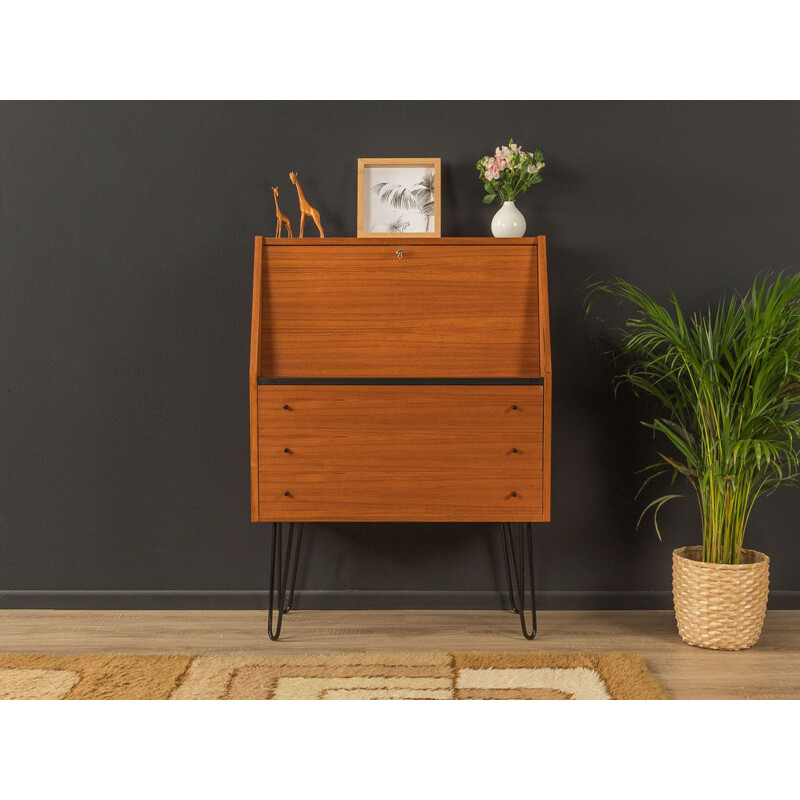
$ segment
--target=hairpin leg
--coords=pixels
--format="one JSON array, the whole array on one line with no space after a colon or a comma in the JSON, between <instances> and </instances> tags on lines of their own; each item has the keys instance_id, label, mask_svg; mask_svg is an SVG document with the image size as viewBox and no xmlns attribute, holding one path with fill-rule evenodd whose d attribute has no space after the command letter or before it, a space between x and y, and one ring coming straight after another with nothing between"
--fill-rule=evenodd
<instances>
[{"instance_id":1,"label":"hairpin leg","mask_svg":"<svg viewBox=\"0 0 800 800\"><path fill-rule=\"evenodd\" d=\"M537 633L532 536L533 523L518 523L517 545L515 547L513 534L510 523L503 523L504 552L506 560L506 568L512 609L519 615L522 634L528 640L534 639ZM526 586L529 582L530 616L530 627L528 627L526 616Z\"/></svg>"},{"instance_id":2,"label":"hairpin leg","mask_svg":"<svg viewBox=\"0 0 800 800\"><path fill-rule=\"evenodd\" d=\"M501 525L504 560L508 585L508 591L509 601L513 612L518 614L519 610L515 603L516 583L516 562L512 564L513 552L510 539L511 537L510 524L503 522Z\"/></svg>"},{"instance_id":3,"label":"hairpin leg","mask_svg":"<svg viewBox=\"0 0 800 800\"><path fill-rule=\"evenodd\" d=\"M291 577L288 590L289 591L288 600L284 609L284 614L288 614L293 606L300 550L304 525L305 524L301 522L297 524L297 540L295 544Z\"/></svg>"},{"instance_id":4,"label":"hairpin leg","mask_svg":"<svg viewBox=\"0 0 800 800\"><path fill-rule=\"evenodd\" d=\"M295 523L272 522L272 538L268 616L268 637L275 642L280 636L283 615L289 612L293 603L302 528L300 523L296 545L293 549L293 544ZM285 550L283 545L284 525L287 525L287 538ZM291 583L289 580L291 565Z\"/></svg>"}]
</instances>

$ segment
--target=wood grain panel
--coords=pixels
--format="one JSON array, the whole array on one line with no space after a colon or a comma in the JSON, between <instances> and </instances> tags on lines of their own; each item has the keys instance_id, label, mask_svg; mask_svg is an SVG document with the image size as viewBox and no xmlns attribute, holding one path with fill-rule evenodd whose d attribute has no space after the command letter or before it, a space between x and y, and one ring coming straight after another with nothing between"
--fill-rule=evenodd
<instances>
[{"instance_id":1,"label":"wood grain panel","mask_svg":"<svg viewBox=\"0 0 800 800\"><path fill-rule=\"evenodd\" d=\"M543 518L549 522L551 511L551 445L552 423L552 382L550 338L549 305L546 254L546 241L544 236L538 236L537 241L538 271L538 286L539 294L538 301L539 323L540 362L542 374L545 380L544 385L543 446L544 474L544 499Z\"/></svg>"},{"instance_id":2,"label":"wood grain panel","mask_svg":"<svg viewBox=\"0 0 800 800\"><path fill-rule=\"evenodd\" d=\"M507 245L490 240L479 244L453 244L453 240L403 241L345 240L311 247L289 246L264 240L261 336L261 375L279 377L527 377L540 376L538 258L535 238ZM403 248L402 260L395 252Z\"/></svg>"},{"instance_id":3,"label":"wood grain panel","mask_svg":"<svg viewBox=\"0 0 800 800\"><path fill-rule=\"evenodd\" d=\"M407 245L425 245L434 244L439 247L478 245L494 245L528 247L544 237L524 237L499 240L493 237L441 237L432 243L429 237L420 237L412 235L403 236L402 242ZM283 238L279 239L263 237L270 247L297 247L302 248L319 246L344 245L350 245L360 242L359 238L347 237L306 238ZM387 238L371 240L368 244L381 244L397 246L397 241L393 238Z\"/></svg>"},{"instance_id":4,"label":"wood grain panel","mask_svg":"<svg viewBox=\"0 0 800 800\"><path fill-rule=\"evenodd\" d=\"M258 490L257 471L258 467L257 412L257 383L261 361L262 276L263 270L262 261L264 250L262 237L258 235L255 239L253 291L251 323L249 382L250 444L251 502L251 521L258 521Z\"/></svg>"},{"instance_id":5,"label":"wood grain panel","mask_svg":"<svg viewBox=\"0 0 800 800\"><path fill-rule=\"evenodd\" d=\"M404 520L413 521L537 521L543 516L543 388L539 386L258 386L259 515L261 520L350 521Z\"/></svg>"}]
</instances>

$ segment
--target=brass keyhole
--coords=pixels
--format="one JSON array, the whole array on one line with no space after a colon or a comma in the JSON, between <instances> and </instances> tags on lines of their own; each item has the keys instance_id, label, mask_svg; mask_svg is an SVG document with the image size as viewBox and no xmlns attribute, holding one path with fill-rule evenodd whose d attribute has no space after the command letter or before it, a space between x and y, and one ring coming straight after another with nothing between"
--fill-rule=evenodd
<instances>
[{"instance_id":1,"label":"brass keyhole","mask_svg":"<svg viewBox=\"0 0 800 800\"><path fill-rule=\"evenodd\" d=\"M396 252L398 259L402 259L403 257L404 252L404 248L400 248L396 250Z\"/></svg>"}]
</instances>

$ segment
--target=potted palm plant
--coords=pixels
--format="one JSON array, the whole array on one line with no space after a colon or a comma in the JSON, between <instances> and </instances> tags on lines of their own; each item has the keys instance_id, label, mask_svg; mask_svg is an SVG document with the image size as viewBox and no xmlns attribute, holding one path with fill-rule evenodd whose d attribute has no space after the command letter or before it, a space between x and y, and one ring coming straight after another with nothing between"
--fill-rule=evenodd
<instances>
[{"instance_id":1,"label":"potted palm plant","mask_svg":"<svg viewBox=\"0 0 800 800\"><path fill-rule=\"evenodd\" d=\"M620 349L628 364L615 381L630 385L635 393L655 399L658 410L654 419L643 421L668 447L658 454L660 460L646 468L646 483L663 474L687 481L696 495L700 513L702 544L680 548L673 552L673 593L679 633L686 643L714 649L738 650L753 646L760 636L767 604L769 559L765 554L743 548L744 535L756 499L794 481L800 468L800 273L757 278L748 292L722 301L716 309L686 317L673 293L670 306L663 306L626 280L615 278L590 284L587 299L589 308L603 295L631 304L635 312L618 332ZM658 509L678 494L664 494L650 503L642 513L652 510L658 536Z\"/></svg>"}]
</instances>

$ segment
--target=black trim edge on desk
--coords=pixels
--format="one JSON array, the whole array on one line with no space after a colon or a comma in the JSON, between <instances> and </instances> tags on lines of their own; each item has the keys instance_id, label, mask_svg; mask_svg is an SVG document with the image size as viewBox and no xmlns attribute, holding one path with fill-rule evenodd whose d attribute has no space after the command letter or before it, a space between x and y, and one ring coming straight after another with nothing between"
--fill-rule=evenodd
<instances>
[{"instance_id":1,"label":"black trim edge on desk","mask_svg":"<svg viewBox=\"0 0 800 800\"><path fill-rule=\"evenodd\" d=\"M308 378L258 377L258 385L428 385L499 385L544 385L544 377L521 378L517 377L513 378L377 378L367 377L345 378L324 378L320 377Z\"/></svg>"}]
</instances>

